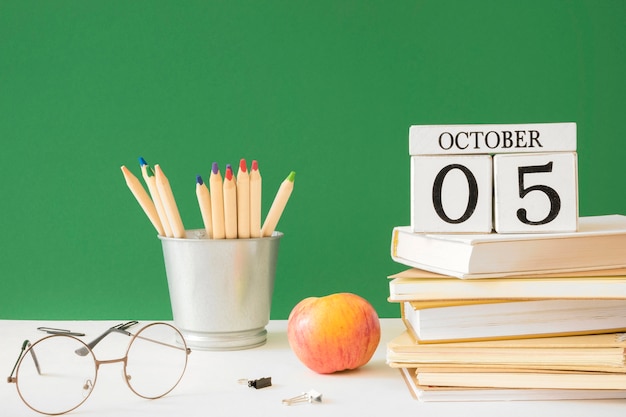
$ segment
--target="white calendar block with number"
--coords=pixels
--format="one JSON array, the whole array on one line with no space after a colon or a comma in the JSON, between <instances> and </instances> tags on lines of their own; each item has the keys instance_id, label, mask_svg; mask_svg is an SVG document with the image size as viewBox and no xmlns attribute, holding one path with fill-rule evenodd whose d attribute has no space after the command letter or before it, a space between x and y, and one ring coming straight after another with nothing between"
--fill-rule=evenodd
<instances>
[{"instance_id":1,"label":"white calendar block with number","mask_svg":"<svg viewBox=\"0 0 626 417\"><path fill-rule=\"evenodd\" d=\"M492 231L493 204L492 193L493 186L492 175L492 157L488 155L457 155L453 156L411 156L411 225L414 232L477 232L488 233Z\"/></svg>"},{"instance_id":2,"label":"white calendar block with number","mask_svg":"<svg viewBox=\"0 0 626 417\"><path fill-rule=\"evenodd\" d=\"M578 225L578 211L577 154L573 152L555 153L501 154L493 156L494 198L494 221L495 231L499 233L567 232L577 231Z\"/></svg>"}]
</instances>

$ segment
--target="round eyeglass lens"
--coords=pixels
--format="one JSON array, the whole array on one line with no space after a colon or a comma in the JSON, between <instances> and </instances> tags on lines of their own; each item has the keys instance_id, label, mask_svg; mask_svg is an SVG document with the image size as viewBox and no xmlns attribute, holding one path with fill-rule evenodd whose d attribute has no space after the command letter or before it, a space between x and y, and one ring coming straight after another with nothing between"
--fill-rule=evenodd
<instances>
[{"instance_id":1,"label":"round eyeglass lens","mask_svg":"<svg viewBox=\"0 0 626 417\"><path fill-rule=\"evenodd\" d=\"M44 414L60 414L73 410L84 402L90 394L96 381L96 364L94 355L83 342L71 336L56 335L44 338L33 344L26 352L21 360L16 373L16 383L19 395L28 406L34 410ZM85 353L81 356L76 352L81 349Z\"/></svg>"},{"instance_id":2,"label":"round eyeglass lens","mask_svg":"<svg viewBox=\"0 0 626 417\"><path fill-rule=\"evenodd\" d=\"M125 372L129 387L139 396L151 399L162 397L174 389L182 377L186 368L188 356L187 348L183 337L177 329L167 323L153 323L140 330L133 339L128 349L128 357Z\"/></svg>"}]
</instances>

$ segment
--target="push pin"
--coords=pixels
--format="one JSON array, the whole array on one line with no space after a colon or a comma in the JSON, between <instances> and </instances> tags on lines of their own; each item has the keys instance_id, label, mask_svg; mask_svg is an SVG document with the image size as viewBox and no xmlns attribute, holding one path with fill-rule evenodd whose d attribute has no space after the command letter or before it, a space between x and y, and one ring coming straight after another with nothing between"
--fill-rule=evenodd
<instances>
[{"instance_id":1,"label":"push pin","mask_svg":"<svg viewBox=\"0 0 626 417\"><path fill-rule=\"evenodd\" d=\"M271 386L272 385L271 381L271 377L265 377L253 380L241 379L237 381L241 384L247 384L247 386L252 388L259 389Z\"/></svg>"},{"instance_id":2,"label":"push pin","mask_svg":"<svg viewBox=\"0 0 626 417\"><path fill-rule=\"evenodd\" d=\"M322 394L314 390L310 390L290 399L285 399L281 401L285 405L291 405L295 403L301 402L316 403L322 403Z\"/></svg>"}]
</instances>

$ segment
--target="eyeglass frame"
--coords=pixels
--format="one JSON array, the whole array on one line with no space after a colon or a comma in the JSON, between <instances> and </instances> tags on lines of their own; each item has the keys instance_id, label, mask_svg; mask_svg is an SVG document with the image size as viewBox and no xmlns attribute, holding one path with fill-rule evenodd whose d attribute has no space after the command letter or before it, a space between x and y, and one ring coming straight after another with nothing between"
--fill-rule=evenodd
<instances>
[{"instance_id":1,"label":"eyeglass frame","mask_svg":"<svg viewBox=\"0 0 626 417\"><path fill-rule=\"evenodd\" d=\"M153 322L144 326L134 334L126 330L140 322L134 320L125 323L121 323L108 329L90 342L86 343L69 333L58 333L43 337L32 343L27 338L23 343L19 355L7 380L8 383L15 383L20 399L31 409L42 414L53 415L60 415L68 413L80 407L90 396L94 389L97 381L98 371L101 365L116 363L124 363L124 380L131 391L136 395L142 398L149 399L158 399L165 396L175 389L182 379L186 370L188 362L188 358L192 351L187 345L182 333L175 327L170 324L163 322ZM24 398L21 393L18 385L17 370L28 353L30 353L38 373L41 375L39 362L35 352L32 347L45 340L59 337L72 338L84 346L74 351L78 356L87 356L90 352L94 361L95 368L94 379L87 395L83 400L73 407L63 412L48 413L33 408ZM145 340L185 351L185 364L179 378L173 386L163 394L153 397L148 397L137 392L130 384L126 369L128 361L128 354L133 343L137 339ZM123 357L115 359L99 360L93 351L96 345L111 333L119 333L128 336L132 338L128 344L125 355ZM177 346L173 344L166 344L160 341L153 340L149 338L138 336L144 329L156 325L165 325L170 327L181 335L182 346Z\"/></svg>"}]
</instances>

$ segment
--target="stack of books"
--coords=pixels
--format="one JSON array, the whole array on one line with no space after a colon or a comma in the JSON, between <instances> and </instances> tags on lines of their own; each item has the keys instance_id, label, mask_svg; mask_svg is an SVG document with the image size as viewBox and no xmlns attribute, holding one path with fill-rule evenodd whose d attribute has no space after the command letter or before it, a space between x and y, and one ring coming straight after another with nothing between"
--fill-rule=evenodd
<instances>
[{"instance_id":1,"label":"stack of books","mask_svg":"<svg viewBox=\"0 0 626 417\"><path fill-rule=\"evenodd\" d=\"M389 302L398 303L406 330L387 343L387 363L400 370L413 396L422 401L549 400L626 398L626 215L580 217L578 231L565 233L519 234L433 234L412 232L410 227L395 227L392 234L391 255L394 260L410 268L389 277Z\"/></svg>"}]
</instances>

